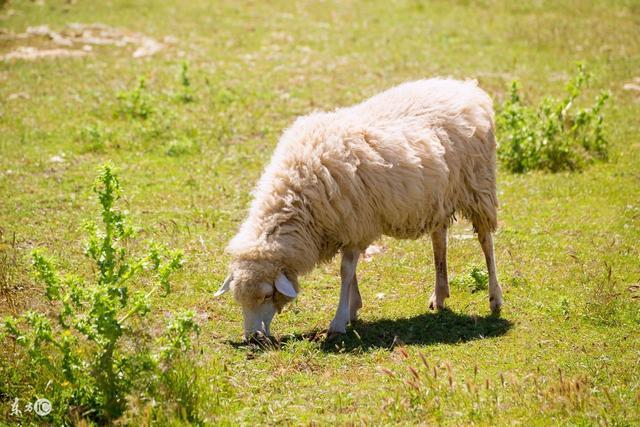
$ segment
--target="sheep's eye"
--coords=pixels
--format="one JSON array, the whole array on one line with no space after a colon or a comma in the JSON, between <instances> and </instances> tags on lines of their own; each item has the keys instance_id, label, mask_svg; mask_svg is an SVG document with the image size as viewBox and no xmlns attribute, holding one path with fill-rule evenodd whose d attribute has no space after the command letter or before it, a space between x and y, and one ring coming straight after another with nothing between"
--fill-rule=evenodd
<instances>
[{"instance_id":1,"label":"sheep's eye","mask_svg":"<svg viewBox=\"0 0 640 427\"><path fill-rule=\"evenodd\" d=\"M263 299L268 300L272 299L273 295L272 293L271 295L269 295L265 296L265 298Z\"/></svg>"}]
</instances>

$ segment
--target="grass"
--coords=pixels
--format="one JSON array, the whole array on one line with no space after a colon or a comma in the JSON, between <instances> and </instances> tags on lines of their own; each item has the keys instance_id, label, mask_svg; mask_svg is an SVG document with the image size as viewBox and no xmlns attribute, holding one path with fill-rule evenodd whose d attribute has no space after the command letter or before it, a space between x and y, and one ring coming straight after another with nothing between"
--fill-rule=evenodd
<instances>
[{"instance_id":1,"label":"grass","mask_svg":"<svg viewBox=\"0 0 640 427\"><path fill-rule=\"evenodd\" d=\"M622 88L640 75L639 3L633 1L553 2L464 1L332 2L189 2L116 0L112 2L6 1L0 10L1 28L18 33L30 26L45 24L58 31L70 22L100 22L162 39L168 35L178 39L152 58L132 59L130 47L96 46L86 58L0 62L0 228L0 314L18 313L30 307L47 311L43 290L34 285L28 267L29 251L42 247L59 259L61 270L72 271L83 259L82 223L98 211L90 186L98 166L109 160L116 166L127 193L122 203L141 226L138 236L184 250L187 263L174 280L174 294L157 304L194 310L201 327L194 365L175 372L175 389L207 424L418 423L498 425L600 424L629 426L640 422L639 250L640 222L640 93ZM511 79L520 81L525 99L536 101L548 95L560 97L577 61L583 61L594 76L585 100L606 89L613 95L605 111L611 158L577 173L499 173L500 229L495 238L499 272L506 303L501 318L490 317L486 291L453 286L448 310L436 314L426 311L434 277L429 240L403 241L381 239L385 250L358 268L364 306L360 321L343 337L327 341L322 333L331 320L338 297L338 264L323 265L303 279L301 297L271 325L281 340L277 349L266 350L241 344L241 311L229 299L215 300L211 297L227 273L228 258L222 251L243 218L252 189L282 130L302 113L351 104L401 81L435 75L475 78L499 102L506 97ZM0 422L13 423L10 413L12 399L31 396L32 391L12 345L0 348ZM464 276L484 260L467 222L450 230L449 275ZM163 424L186 422L169 409L132 401L124 420L136 425L154 419ZM26 41L1 39L0 55ZM183 82L188 61L188 89ZM161 310L151 314L161 321Z\"/></svg>"}]
</instances>

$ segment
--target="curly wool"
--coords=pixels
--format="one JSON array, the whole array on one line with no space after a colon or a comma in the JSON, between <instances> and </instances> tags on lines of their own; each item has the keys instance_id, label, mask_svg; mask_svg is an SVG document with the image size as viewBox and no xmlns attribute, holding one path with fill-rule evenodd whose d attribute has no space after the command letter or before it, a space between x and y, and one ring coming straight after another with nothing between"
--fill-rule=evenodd
<instances>
[{"instance_id":1,"label":"curly wool","mask_svg":"<svg viewBox=\"0 0 640 427\"><path fill-rule=\"evenodd\" d=\"M491 98L472 81L459 81L451 79L431 79L406 83L381 93L355 106L311 114L300 118L284 133L254 192L254 199L247 218L227 249L234 257L233 273L243 275L244 288L233 289L237 300L247 300L256 290L247 286L258 281L272 281L280 270L297 284L297 275L309 272L319 262L330 260L341 248L364 249L383 234L399 238L416 238L437 228L449 225L455 213L460 213L472 222L477 231L494 231L497 225L496 199L494 116Z\"/></svg>"}]
</instances>

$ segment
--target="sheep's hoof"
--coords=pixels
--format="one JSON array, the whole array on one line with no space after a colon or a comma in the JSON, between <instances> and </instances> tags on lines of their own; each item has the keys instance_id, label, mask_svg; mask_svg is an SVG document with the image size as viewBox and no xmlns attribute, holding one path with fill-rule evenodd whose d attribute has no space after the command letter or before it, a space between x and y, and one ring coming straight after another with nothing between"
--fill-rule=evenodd
<instances>
[{"instance_id":1,"label":"sheep's hoof","mask_svg":"<svg viewBox=\"0 0 640 427\"><path fill-rule=\"evenodd\" d=\"M498 315L500 314L503 303L502 297L490 297L490 307L491 311L494 315Z\"/></svg>"},{"instance_id":2,"label":"sheep's hoof","mask_svg":"<svg viewBox=\"0 0 640 427\"><path fill-rule=\"evenodd\" d=\"M357 321L358 315L359 314L357 314L360 307L358 307L356 308L350 309L350 322L354 322Z\"/></svg>"},{"instance_id":3,"label":"sheep's hoof","mask_svg":"<svg viewBox=\"0 0 640 427\"><path fill-rule=\"evenodd\" d=\"M328 336L334 336L339 335L346 334L346 328L332 328L330 327L327 333Z\"/></svg>"},{"instance_id":4,"label":"sheep's hoof","mask_svg":"<svg viewBox=\"0 0 640 427\"><path fill-rule=\"evenodd\" d=\"M441 301L438 301L438 298L437 298L435 293L433 293L430 299L429 304L429 309L434 310L441 310L445 308L444 298L441 299Z\"/></svg>"},{"instance_id":5,"label":"sheep's hoof","mask_svg":"<svg viewBox=\"0 0 640 427\"><path fill-rule=\"evenodd\" d=\"M265 335L259 332L252 334L248 337L245 340L247 344L257 346L266 349L273 348L277 348L278 342L276 338L272 336Z\"/></svg>"},{"instance_id":6,"label":"sheep's hoof","mask_svg":"<svg viewBox=\"0 0 640 427\"><path fill-rule=\"evenodd\" d=\"M340 334L346 334L346 326L347 326L346 322L336 322L334 321L336 320L332 321L328 329L328 337L333 336Z\"/></svg>"},{"instance_id":7,"label":"sheep's hoof","mask_svg":"<svg viewBox=\"0 0 640 427\"><path fill-rule=\"evenodd\" d=\"M345 335L346 333L347 332L342 332L328 331L326 336L326 340L329 341L336 339Z\"/></svg>"}]
</instances>

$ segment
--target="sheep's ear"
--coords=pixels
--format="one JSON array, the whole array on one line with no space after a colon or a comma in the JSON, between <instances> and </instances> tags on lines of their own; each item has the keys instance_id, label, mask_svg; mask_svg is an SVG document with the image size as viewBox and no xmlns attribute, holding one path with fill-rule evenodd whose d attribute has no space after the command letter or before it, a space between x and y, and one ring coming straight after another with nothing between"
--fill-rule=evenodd
<instances>
[{"instance_id":1,"label":"sheep's ear","mask_svg":"<svg viewBox=\"0 0 640 427\"><path fill-rule=\"evenodd\" d=\"M282 294L288 297L292 298L296 298L297 293L293 285L285 275L281 271L275 281L275 288Z\"/></svg>"},{"instance_id":2,"label":"sheep's ear","mask_svg":"<svg viewBox=\"0 0 640 427\"><path fill-rule=\"evenodd\" d=\"M232 275L229 275L218 290L214 295L214 297L218 297L229 291L231 282L233 277Z\"/></svg>"}]
</instances>

